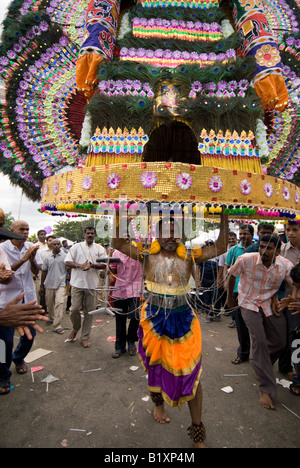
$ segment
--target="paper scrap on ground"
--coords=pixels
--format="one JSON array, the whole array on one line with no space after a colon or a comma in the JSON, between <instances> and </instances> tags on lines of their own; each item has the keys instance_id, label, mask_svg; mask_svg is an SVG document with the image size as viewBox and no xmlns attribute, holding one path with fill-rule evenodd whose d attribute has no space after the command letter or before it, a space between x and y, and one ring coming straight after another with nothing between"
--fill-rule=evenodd
<instances>
[{"instance_id":1,"label":"paper scrap on ground","mask_svg":"<svg viewBox=\"0 0 300 468\"><path fill-rule=\"evenodd\" d=\"M47 355L53 352L53 351L48 350L41 348L39 348L29 353L26 357L26 363L30 363Z\"/></svg>"},{"instance_id":2,"label":"paper scrap on ground","mask_svg":"<svg viewBox=\"0 0 300 468\"><path fill-rule=\"evenodd\" d=\"M110 336L107 338L107 341L112 342L116 341L116 337Z\"/></svg>"},{"instance_id":3,"label":"paper scrap on ground","mask_svg":"<svg viewBox=\"0 0 300 468\"><path fill-rule=\"evenodd\" d=\"M42 383L46 383L47 384L46 388L46 392L48 392L49 384L50 383L54 382L59 380L59 379L55 377L51 374L49 374L45 379L41 380Z\"/></svg>"},{"instance_id":4,"label":"paper scrap on ground","mask_svg":"<svg viewBox=\"0 0 300 468\"><path fill-rule=\"evenodd\" d=\"M289 389L291 384L291 382L285 379L281 379L281 380L277 378L276 379L276 383L283 386L285 388Z\"/></svg>"},{"instance_id":5,"label":"paper scrap on ground","mask_svg":"<svg viewBox=\"0 0 300 468\"><path fill-rule=\"evenodd\" d=\"M233 393L233 391L232 387L228 386L221 389L223 392L230 394L228 393Z\"/></svg>"},{"instance_id":6,"label":"paper scrap on ground","mask_svg":"<svg viewBox=\"0 0 300 468\"><path fill-rule=\"evenodd\" d=\"M34 373L40 371L44 369L44 367L42 366L34 366L36 367L31 367L31 373L32 381L34 384Z\"/></svg>"},{"instance_id":7,"label":"paper scrap on ground","mask_svg":"<svg viewBox=\"0 0 300 468\"><path fill-rule=\"evenodd\" d=\"M142 398L143 401L148 402L150 398L149 396L146 396Z\"/></svg>"},{"instance_id":8,"label":"paper scrap on ground","mask_svg":"<svg viewBox=\"0 0 300 468\"><path fill-rule=\"evenodd\" d=\"M131 366L130 369L131 371L135 371L140 367L136 366Z\"/></svg>"},{"instance_id":9,"label":"paper scrap on ground","mask_svg":"<svg viewBox=\"0 0 300 468\"><path fill-rule=\"evenodd\" d=\"M95 368L97 369L83 370L82 371L83 373L90 372L102 371L101 370L101 368Z\"/></svg>"},{"instance_id":10,"label":"paper scrap on ground","mask_svg":"<svg viewBox=\"0 0 300 468\"><path fill-rule=\"evenodd\" d=\"M218 347L214 348L216 349L216 351L222 352L223 350L223 348Z\"/></svg>"}]
</instances>

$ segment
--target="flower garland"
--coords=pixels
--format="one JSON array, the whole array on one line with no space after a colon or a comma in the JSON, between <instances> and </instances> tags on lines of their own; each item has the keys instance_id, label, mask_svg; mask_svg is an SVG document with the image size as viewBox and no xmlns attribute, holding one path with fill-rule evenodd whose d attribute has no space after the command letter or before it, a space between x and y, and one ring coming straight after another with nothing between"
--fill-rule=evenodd
<instances>
[{"instance_id":1,"label":"flower garland","mask_svg":"<svg viewBox=\"0 0 300 468\"><path fill-rule=\"evenodd\" d=\"M235 97L245 97L250 85L249 81L245 79L239 81L233 80L226 82L224 79L217 83L211 82L202 84L201 82L197 81L192 83L190 92L189 97L196 98L197 95L202 94L206 95L208 97L216 97L220 99Z\"/></svg>"},{"instance_id":2,"label":"flower garland","mask_svg":"<svg viewBox=\"0 0 300 468\"><path fill-rule=\"evenodd\" d=\"M187 21L173 19L172 20L157 18L146 19L146 18L135 17L132 21L133 27L133 34L135 37L148 38L157 37L167 39L175 39L193 41L216 41L222 39L222 28L217 22L206 23Z\"/></svg>"},{"instance_id":3,"label":"flower garland","mask_svg":"<svg viewBox=\"0 0 300 468\"><path fill-rule=\"evenodd\" d=\"M166 49L167 50L159 49L155 50L155 51L142 48L137 49L133 47L132 48L122 47L120 51L120 61L131 61L150 64L157 67L162 67L175 68L182 64L198 64L202 67L205 67L219 61L224 64L228 62L236 59L236 51L233 49L229 49L224 53L217 54L213 52L209 53L197 53L196 51L192 52Z\"/></svg>"},{"instance_id":4,"label":"flower garland","mask_svg":"<svg viewBox=\"0 0 300 468\"><path fill-rule=\"evenodd\" d=\"M117 81L111 80L106 80L108 81L103 80L99 82L98 88L101 94L109 96L114 95L125 96L136 96L147 97L151 99L154 97L154 93L149 83L143 83L138 80L131 80L118 80Z\"/></svg>"}]
</instances>

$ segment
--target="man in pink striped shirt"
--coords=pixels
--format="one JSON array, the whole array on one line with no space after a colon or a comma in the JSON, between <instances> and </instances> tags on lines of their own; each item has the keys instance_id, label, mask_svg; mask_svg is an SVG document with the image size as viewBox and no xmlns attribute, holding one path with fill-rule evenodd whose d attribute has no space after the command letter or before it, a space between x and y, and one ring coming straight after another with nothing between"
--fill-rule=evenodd
<instances>
[{"instance_id":1,"label":"man in pink striped shirt","mask_svg":"<svg viewBox=\"0 0 300 468\"><path fill-rule=\"evenodd\" d=\"M246 254L238 258L236 262L230 269L229 287L228 296L232 296L236 277L240 276L238 292L238 299L243 318L248 328L252 342L252 363L260 384L260 402L263 407L269 409L276 409L272 400L276 395L276 381L272 367L286 345L286 325L284 316L277 312L276 308L272 306L277 298L277 292L283 280L291 283L290 274L293 264L288 260L280 256L281 241L277 236L265 235L260 241L259 252Z\"/></svg>"}]
</instances>

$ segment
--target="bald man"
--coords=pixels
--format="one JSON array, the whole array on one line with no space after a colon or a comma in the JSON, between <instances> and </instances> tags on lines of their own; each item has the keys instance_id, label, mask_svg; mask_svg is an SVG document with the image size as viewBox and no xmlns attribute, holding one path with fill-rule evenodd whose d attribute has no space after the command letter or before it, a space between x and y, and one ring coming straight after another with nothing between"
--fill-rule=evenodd
<instances>
[{"instance_id":1,"label":"bald man","mask_svg":"<svg viewBox=\"0 0 300 468\"><path fill-rule=\"evenodd\" d=\"M23 240L14 239L8 240L1 244L1 247L7 255L11 270L15 272L9 284L5 285L0 285L0 309L24 292L24 297L23 302L28 303L36 300L36 294L32 274L37 275L42 266L42 261L38 252L39 246L28 242L29 226L26 221L14 221L11 227L11 231L22 236ZM0 327L0 338L6 343L6 363L0 363L0 386L10 381L11 374L10 367L12 360L15 364L17 373L22 374L27 373L27 366L24 360L31 349L36 332L34 328L30 327L30 331L33 339L29 340L27 336L21 336L18 346L12 354L13 346L14 328L8 327Z\"/></svg>"}]
</instances>

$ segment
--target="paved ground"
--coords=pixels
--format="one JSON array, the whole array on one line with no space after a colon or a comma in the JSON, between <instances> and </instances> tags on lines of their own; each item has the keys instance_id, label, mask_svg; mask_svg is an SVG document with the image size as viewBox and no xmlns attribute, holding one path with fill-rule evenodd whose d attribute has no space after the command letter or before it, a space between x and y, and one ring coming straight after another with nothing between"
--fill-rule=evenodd
<instances>
[{"instance_id":1,"label":"paved ground","mask_svg":"<svg viewBox=\"0 0 300 468\"><path fill-rule=\"evenodd\" d=\"M30 372L23 376L17 375L13 369L12 383L14 387L9 395L0 397L1 430L0 448L57 448L61 447L76 448L126 448L191 449L192 445L186 431L189 424L189 412L186 404L180 412L177 408L169 408L170 424L162 425L155 423L152 417L152 402L143 400L147 395L147 379L137 356L131 357L126 354L117 360L111 358L115 343L106 340L115 334L114 318L105 314L94 316L94 327L92 331L92 348L83 350L78 341L73 344L64 342L68 334L68 330L61 336L55 334L46 325L44 334L38 334L33 349L43 348L53 352L29 365L45 367L36 373L33 384ZM203 339L204 368L202 382L204 395L203 420L207 427L207 443L210 448L282 448L300 448L300 400L290 394L289 390L278 384L277 411L263 410L259 403L257 383L253 372L248 363L237 366L232 365L230 361L235 355L237 344L236 331L228 328L229 318L223 317L220 323L207 324L200 315ZM50 385L47 393L45 384L40 381L50 374L60 379ZM226 386L232 386L233 393L227 394L220 390ZM70 328L69 316L64 317L64 327ZM278 379L286 378L279 374L274 366ZM137 370L131 371L130 366L138 366ZM237 376L224 376L228 374L240 374ZM93 372L83 372L101 368ZM71 431L78 428L82 431Z\"/></svg>"}]
</instances>

